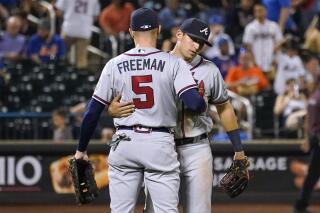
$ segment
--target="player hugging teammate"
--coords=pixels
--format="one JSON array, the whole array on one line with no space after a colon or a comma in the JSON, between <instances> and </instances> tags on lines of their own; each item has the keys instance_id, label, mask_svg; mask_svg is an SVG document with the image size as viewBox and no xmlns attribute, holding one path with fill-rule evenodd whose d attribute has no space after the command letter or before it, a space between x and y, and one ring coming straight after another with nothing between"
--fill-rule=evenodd
<instances>
[{"instance_id":1,"label":"player hugging teammate","mask_svg":"<svg viewBox=\"0 0 320 213\"><path fill-rule=\"evenodd\" d=\"M177 33L177 43L170 54L183 59L188 63L187 68L190 73L198 84L200 94L204 96L207 104L211 104L216 106L221 122L231 141L235 151L234 160L228 172L221 181L221 185L230 197L238 196L246 188L249 178L248 170L249 164L242 147L237 120L232 106L230 102L226 87L218 69L213 63L202 58L199 53L205 44L212 46L208 41L210 30L208 25L198 19L192 18L184 21ZM213 176L212 170L213 158L207 134L212 128L212 120L209 114L209 106L203 114L196 112L188 106L184 98L182 100L177 99L178 118L174 133L175 143L177 149L180 165L181 191L183 209L185 213L211 213L211 199ZM113 101L109 107L109 113L115 117L129 117L134 116L138 112L133 110L137 105L133 98L133 103ZM163 196L168 196L160 189L156 190L158 195L153 194L154 189L150 188L146 181L146 188L147 196L145 212L149 213L154 212L162 212L160 209L165 207L155 203L155 198L160 194ZM161 106L163 113L162 117L168 112L168 103ZM151 127L155 119L165 119L156 117L146 125ZM148 142L154 146L151 137ZM148 100L148 94L144 95ZM148 181L148 175L144 178ZM149 168L143 168L145 171ZM165 58L160 59L165 61Z\"/></svg>"}]
</instances>

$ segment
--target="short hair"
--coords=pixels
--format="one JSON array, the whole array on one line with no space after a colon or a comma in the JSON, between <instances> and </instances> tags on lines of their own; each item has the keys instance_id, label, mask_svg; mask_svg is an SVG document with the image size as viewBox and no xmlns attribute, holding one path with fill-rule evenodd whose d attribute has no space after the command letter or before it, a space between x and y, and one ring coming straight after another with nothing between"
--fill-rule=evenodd
<instances>
[{"instance_id":1,"label":"short hair","mask_svg":"<svg viewBox=\"0 0 320 213\"><path fill-rule=\"evenodd\" d=\"M288 85L292 83L296 83L297 82L295 78L290 78L286 80L285 85Z\"/></svg>"},{"instance_id":2,"label":"short hair","mask_svg":"<svg viewBox=\"0 0 320 213\"><path fill-rule=\"evenodd\" d=\"M292 38L288 40L284 43L283 47L286 49L299 50L300 48L299 42L294 38Z\"/></svg>"},{"instance_id":3,"label":"short hair","mask_svg":"<svg viewBox=\"0 0 320 213\"><path fill-rule=\"evenodd\" d=\"M314 59L319 61L319 57L315 54L307 50L302 50L301 58L303 62L304 63L308 63L312 60Z\"/></svg>"},{"instance_id":4,"label":"short hair","mask_svg":"<svg viewBox=\"0 0 320 213\"><path fill-rule=\"evenodd\" d=\"M65 118L67 117L67 112L66 114L65 110L61 109L56 109L58 110L54 110L52 114L53 116L57 116Z\"/></svg>"},{"instance_id":5,"label":"short hair","mask_svg":"<svg viewBox=\"0 0 320 213\"><path fill-rule=\"evenodd\" d=\"M255 7L256 6L260 6L266 9L267 11L267 8L265 4L261 3L256 3L252 6Z\"/></svg>"}]
</instances>

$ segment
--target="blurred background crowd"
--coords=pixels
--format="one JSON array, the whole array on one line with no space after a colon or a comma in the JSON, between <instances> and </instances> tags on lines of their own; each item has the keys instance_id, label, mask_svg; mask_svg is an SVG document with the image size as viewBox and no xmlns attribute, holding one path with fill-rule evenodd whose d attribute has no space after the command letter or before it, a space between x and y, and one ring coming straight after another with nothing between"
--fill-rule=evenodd
<instances>
[{"instance_id":1,"label":"blurred background crowd","mask_svg":"<svg viewBox=\"0 0 320 213\"><path fill-rule=\"evenodd\" d=\"M303 120L306 114L307 99L317 84L317 76L320 72L319 62L320 50L320 0L314 0L166 0L110 0L0 0L0 139L53 139L57 142L78 138L82 115L105 63L111 58L126 51L134 46L128 31L131 13L137 7L147 7L157 10L162 29L157 48L170 52L176 41L175 33L182 21L190 17L197 17L208 23L211 30L210 41L214 46L203 49L201 55L218 66L231 94L232 102L236 109L244 139L249 138L284 137L299 138L303 137ZM106 113L101 120L95 137L104 141L110 138L114 130L112 119ZM222 132L216 120L215 133Z\"/></svg>"}]
</instances>

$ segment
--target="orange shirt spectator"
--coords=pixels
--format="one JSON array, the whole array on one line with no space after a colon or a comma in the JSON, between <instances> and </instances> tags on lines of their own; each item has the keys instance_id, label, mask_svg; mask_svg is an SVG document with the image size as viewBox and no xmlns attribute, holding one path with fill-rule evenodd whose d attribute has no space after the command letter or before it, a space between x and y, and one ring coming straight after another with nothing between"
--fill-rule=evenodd
<instances>
[{"instance_id":1,"label":"orange shirt spectator","mask_svg":"<svg viewBox=\"0 0 320 213\"><path fill-rule=\"evenodd\" d=\"M131 3L127 2L126 3L122 0L113 0L111 4L105 8L103 10L99 18L99 23L106 33L111 34L115 36L117 36L119 32L126 31L129 29L131 13L133 12L134 8L134 7Z\"/></svg>"},{"instance_id":2,"label":"orange shirt spectator","mask_svg":"<svg viewBox=\"0 0 320 213\"><path fill-rule=\"evenodd\" d=\"M253 95L258 93L269 86L269 82L263 73L261 69L254 65L253 64L252 57L251 53L247 52L242 52L239 57L239 61L240 65L238 66L231 67L226 77L225 81L229 88L239 94L243 96L248 96Z\"/></svg>"}]
</instances>

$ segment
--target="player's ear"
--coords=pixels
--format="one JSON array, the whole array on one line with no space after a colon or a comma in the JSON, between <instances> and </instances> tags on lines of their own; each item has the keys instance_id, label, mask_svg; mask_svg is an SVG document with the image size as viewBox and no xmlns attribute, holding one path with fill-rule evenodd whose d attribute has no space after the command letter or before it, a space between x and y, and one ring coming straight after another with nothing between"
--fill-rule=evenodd
<instances>
[{"instance_id":1,"label":"player's ear","mask_svg":"<svg viewBox=\"0 0 320 213\"><path fill-rule=\"evenodd\" d=\"M182 39L184 33L180 30L182 29L178 29L176 33L176 36L178 40Z\"/></svg>"},{"instance_id":2,"label":"player's ear","mask_svg":"<svg viewBox=\"0 0 320 213\"><path fill-rule=\"evenodd\" d=\"M162 33L161 32L161 25L159 25L158 28L158 34Z\"/></svg>"},{"instance_id":3,"label":"player's ear","mask_svg":"<svg viewBox=\"0 0 320 213\"><path fill-rule=\"evenodd\" d=\"M129 28L129 32L132 38L134 39L134 35L132 30L130 29L132 28Z\"/></svg>"}]
</instances>

